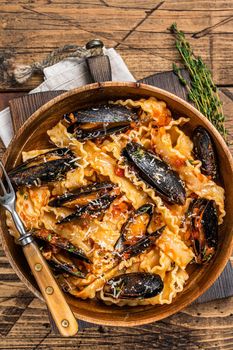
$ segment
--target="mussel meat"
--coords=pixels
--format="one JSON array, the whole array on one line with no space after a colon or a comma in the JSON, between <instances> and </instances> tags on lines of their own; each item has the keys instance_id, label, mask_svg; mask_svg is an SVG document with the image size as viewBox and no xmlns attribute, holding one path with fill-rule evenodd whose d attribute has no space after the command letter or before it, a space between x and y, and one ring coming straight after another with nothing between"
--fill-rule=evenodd
<instances>
[{"instance_id":1,"label":"mussel meat","mask_svg":"<svg viewBox=\"0 0 233 350\"><path fill-rule=\"evenodd\" d=\"M103 289L105 297L109 296L115 299L142 299L151 298L161 293L163 289L164 285L161 277L157 274L148 273L140 272L134 273L128 273L116 276L109 280L105 285Z\"/></svg>"},{"instance_id":2,"label":"mussel meat","mask_svg":"<svg viewBox=\"0 0 233 350\"><path fill-rule=\"evenodd\" d=\"M85 217L85 218L94 216L95 217L102 213L105 209L106 210L117 197L117 195L113 195L105 194L104 195L98 198L91 201L86 205L81 207L77 207L76 211L73 213L58 221L56 224L61 224L69 222L74 220L77 219Z\"/></svg>"},{"instance_id":3,"label":"mussel meat","mask_svg":"<svg viewBox=\"0 0 233 350\"><path fill-rule=\"evenodd\" d=\"M68 171L75 167L75 157L73 153L67 148L57 148L35 157L21 164L17 167L13 169L9 172L9 176L13 184L18 187L21 186L38 186L42 184L58 180Z\"/></svg>"},{"instance_id":4,"label":"mussel meat","mask_svg":"<svg viewBox=\"0 0 233 350\"><path fill-rule=\"evenodd\" d=\"M126 260L130 258L138 255L142 253L153 245L163 232L166 226L164 226L152 233L148 234L140 239L135 243L131 245L125 245L125 246L121 251L117 251L117 255L122 259Z\"/></svg>"},{"instance_id":5,"label":"mussel meat","mask_svg":"<svg viewBox=\"0 0 233 350\"><path fill-rule=\"evenodd\" d=\"M78 188L72 192L68 192L51 200L48 204L49 206L54 207L66 207L71 208L82 207L90 203L90 202L99 198L104 194L110 192L115 186L113 183L109 182L101 182L99 183L93 183L93 184Z\"/></svg>"},{"instance_id":6,"label":"mussel meat","mask_svg":"<svg viewBox=\"0 0 233 350\"><path fill-rule=\"evenodd\" d=\"M42 240L50 244L51 245L59 248L66 251L69 255L74 256L74 257L86 262L87 263L91 263L90 259L89 259L83 251L72 244L68 239L61 237L54 232L50 230L44 229L38 229L40 230L35 230L31 231L33 236L38 239Z\"/></svg>"},{"instance_id":7,"label":"mussel meat","mask_svg":"<svg viewBox=\"0 0 233 350\"><path fill-rule=\"evenodd\" d=\"M134 121L138 119L138 115L131 109L118 105L101 105L95 106L87 109L83 109L67 114L65 114L63 118L67 123L72 124L77 123L75 122L82 123L110 123L125 122L129 122Z\"/></svg>"},{"instance_id":8,"label":"mussel meat","mask_svg":"<svg viewBox=\"0 0 233 350\"><path fill-rule=\"evenodd\" d=\"M194 147L193 151L196 158L202 162L202 164L201 169L204 174L210 177L214 180L218 179L219 170L218 169L217 156L215 150L215 148L213 142L209 133L204 127L200 126L198 126L194 131L192 136Z\"/></svg>"},{"instance_id":9,"label":"mussel meat","mask_svg":"<svg viewBox=\"0 0 233 350\"><path fill-rule=\"evenodd\" d=\"M63 119L69 124L67 131L73 135L76 139L82 141L102 138L108 135L127 131L130 127L130 122L138 120L138 115L134 111L123 106L113 105L101 105L64 115Z\"/></svg>"},{"instance_id":10,"label":"mussel meat","mask_svg":"<svg viewBox=\"0 0 233 350\"><path fill-rule=\"evenodd\" d=\"M115 245L115 254L122 259L128 259L139 254L143 252L148 248L152 246L156 240L162 233L165 227L162 228L150 234L146 231L150 223L153 213L154 206L150 203L142 206L133 213L122 227L120 236Z\"/></svg>"},{"instance_id":11,"label":"mussel meat","mask_svg":"<svg viewBox=\"0 0 233 350\"><path fill-rule=\"evenodd\" d=\"M135 142L129 142L123 150L122 153L128 163L133 171L135 171L136 175L142 180L149 186L156 190L156 191L163 199L169 203L183 205L186 197L184 185L176 172L171 169L167 164L156 155L150 151L146 150L143 146Z\"/></svg>"},{"instance_id":12,"label":"mussel meat","mask_svg":"<svg viewBox=\"0 0 233 350\"><path fill-rule=\"evenodd\" d=\"M204 263L210 260L214 254L216 250L218 241L218 218L215 201L204 198L193 199L193 200L190 204L187 214L187 231L189 235L188 240L190 241L194 251L196 263L200 264Z\"/></svg>"}]
</instances>

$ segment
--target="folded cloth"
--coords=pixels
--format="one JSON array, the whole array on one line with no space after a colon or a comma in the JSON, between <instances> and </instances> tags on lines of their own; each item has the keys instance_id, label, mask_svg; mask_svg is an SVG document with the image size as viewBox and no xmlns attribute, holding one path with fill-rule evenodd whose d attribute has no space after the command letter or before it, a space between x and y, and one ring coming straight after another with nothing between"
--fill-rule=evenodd
<instances>
[{"instance_id":1,"label":"folded cloth","mask_svg":"<svg viewBox=\"0 0 233 350\"><path fill-rule=\"evenodd\" d=\"M69 58L44 69L44 82L30 92L31 93L53 90L67 90L82 86L91 83L91 79L85 59ZM125 63L119 54L112 48L108 49L104 49L104 54L108 55L110 60L112 72L112 81L135 81L134 77L129 71ZM0 112L0 136L5 146L7 147L13 136L13 129L10 111L11 109L7 108Z\"/></svg>"}]
</instances>

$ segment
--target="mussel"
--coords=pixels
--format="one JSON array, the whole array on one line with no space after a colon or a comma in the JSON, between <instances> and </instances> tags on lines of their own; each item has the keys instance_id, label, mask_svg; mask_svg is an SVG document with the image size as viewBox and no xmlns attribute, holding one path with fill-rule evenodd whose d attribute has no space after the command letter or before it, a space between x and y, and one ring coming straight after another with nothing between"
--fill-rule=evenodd
<instances>
[{"instance_id":1,"label":"mussel","mask_svg":"<svg viewBox=\"0 0 233 350\"><path fill-rule=\"evenodd\" d=\"M38 239L46 242L53 246L54 246L66 251L70 256L74 256L74 257L87 263L91 263L90 259L89 259L83 251L72 244L68 239L61 237L54 232L43 228L44 229L34 230L32 231L32 235L36 238Z\"/></svg>"},{"instance_id":2,"label":"mussel","mask_svg":"<svg viewBox=\"0 0 233 350\"><path fill-rule=\"evenodd\" d=\"M149 225L153 214L153 204L145 204L133 213L122 227L120 236L115 245L115 255L123 259L128 259L139 254L143 252L148 248L152 246L156 240L162 233L165 227L163 227L156 231L150 234L146 231Z\"/></svg>"},{"instance_id":3,"label":"mussel","mask_svg":"<svg viewBox=\"0 0 233 350\"><path fill-rule=\"evenodd\" d=\"M72 192L68 192L51 200L48 204L49 206L54 207L66 207L71 208L82 207L90 203L91 201L96 200L102 196L103 194L107 193L112 190L115 186L113 183L109 182L102 182L98 183L93 183L93 184L77 188L77 189Z\"/></svg>"},{"instance_id":4,"label":"mussel","mask_svg":"<svg viewBox=\"0 0 233 350\"><path fill-rule=\"evenodd\" d=\"M123 225L121 229L121 234L118 240L115 245L115 249L119 251L119 252L123 250L127 247L133 245L139 240L146 234L147 228L151 220L153 213L153 205L151 204L145 204L136 210Z\"/></svg>"},{"instance_id":5,"label":"mussel","mask_svg":"<svg viewBox=\"0 0 233 350\"><path fill-rule=\"evenodd\" d=\"M98 198L91 201L90 202L90 203L86 205L81 207L77 207L76 211L73 213L58 221L56 224L61 224L69 222L79 218L84 218L92 217L92 216L96 217L109 207L113 201L117 198L117 195L113 195L105 194L104 195Z\"/></svg>"},{"instance_id":6,"label":"mussel","mask_svg":"<svg viewBox=\"0 0 233 350\"><path fill-rule=\"evenodd\" d=\"M160 237L164 230L166 226L164 226L152 233L148 234L140 239L134 244L126 246L119 252L117 250L117 254L121 259L125 259L125 260L138 255L142 253L153 245L158 238Z\"/></svg>"},{"instance_id":7,"label":"mussel","mask_svg":"<svg viewBox=\"0 0 233 350\"><path fill-rule=\"evenodd\" d=\"M73 153L67 148L57 148L35 157L21 164L17 167L13 169L8 173L12 183L16 186L38 186L42 184L58 180L68 171L75 167L75 157Z\"/></svg>"},{"instance_id":8,"label":"mussel","mask_svg":"<svg viewBox=\"0 0 233 350\"><path fill-rule=\"evenodd\" d=\"M176 172L171 169L167 164L156 155L150 151L146 150L143 146L135 142L129 142L123 150L122 153L131 168L141 180L142 180L149 186L156 190L156 191L163 199L169 203L183 205L186 197L184 185Z\"/></svg>"},{"instance_id":9,"label":"mussel","mask_svg":"<svg viewBox=\"0 0 233 350\"><path fill-rule=\"evenodd\" d=\"M102 138L108 135L127 131L130 127L130 123L138 119L138 115L134 111L123 106L111 105L100 105L87 109L83 109L79 111L64 115L64 119L69 125L66 130L73 135L76 139L82 141Z\"/></svg>"},{"instance_id":10,"label":"mussel","mask_svg":"<svg viewBox=\"0 0 233 350\"><path fill-rule=\"evenodd\" d=\"M198 198L193 200L190 204L187 214L187 231L189 235L189 239L191 243L195 255L195 259L198 264L204 263L210 260L214 254L216 250L218 241L218 218L215 201L204 198Z\"/></svg>"},{"instance_id":11,"label":"mussel","mask_svg":"<svg viewBox=\"0 0 233 350\"><path fill-rule=\"evenodd\" d=\"M135 273L128 273L116 276L109 280L104 286L103 290L104 296L108 297L109 296L115 299L142 299L151 298L161 293L164 287L163 282L161 278L158 274L147 273L143 272L137 272Z\"/></svg>"},{"instance_id":12,"label":"mussel","mask_svg":"<svg viewBox=\"0 0 233 350\"><path fill-rule=\"evenodd\" d=\"M67 130L70 133L78 140L83 141L102 138L108 136L106 135L114 134L127 131L130 127L130 123L128 122L122 122L120 123L98 123L78 124L74 124L68 127Z\"/></svg>"},{"instance_id":13,"label":"mussel","mask_svg":"<svg viewBox=\"0 0 233 350\"><path fill-rule=\"evenodd\" d=\"M64 252L63 252L58 248L49 244L44 247L42 246L41 252L44 257L48 262L51 267L55 272L56 273L64 273L77 277L81 278L85 278L86 274L85 270L80 270L81 262L77 264L73 261L69 255Z\"/></svg>"},{"instance_id":14,"label":"mussel","mask_svg":"<svg viewBox=\"0 0 233 350\"><path fill-rule=\"evenodd\" d=\"M138 115L131 109L118 105L99 105L87 109L83 109L64 115L63 118L67 123L72 124L77 123L75 122L82 123L97 123L95 122L104 123L130 122L138 119Z\"/></svg>"},{"instance_id":15,"label":"mussel","mask_svg":"<svg viewBox=\"0 0 233 350\"><path fill-rule=\"evenodd\" d=\"M202 162L202 164L201 169L204 174L210 177L214 180L217 180L219 171L218 169L217 156L215 150L215 148L213 142L209 133L204 127L200 126L198 126L194 131L192 136L194 147L193 151L196 158Z\"/></svg>"}]
</instances>

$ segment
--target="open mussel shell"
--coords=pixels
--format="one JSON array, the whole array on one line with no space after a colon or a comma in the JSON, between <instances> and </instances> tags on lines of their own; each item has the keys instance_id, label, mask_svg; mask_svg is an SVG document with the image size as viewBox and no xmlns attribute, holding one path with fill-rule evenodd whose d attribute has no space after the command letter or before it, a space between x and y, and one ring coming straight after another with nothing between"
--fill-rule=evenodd
<instances>
[{"instance_id":1,"label":"open mussel shell","mask_svg":"<svg viewBox=\"0 0 233 350\"><path fill-rule=\"evenodd\" d=\"M152 152L148 151L142 146L135 142L129 142L123 150L122 154L138 177L151 187L166 201L170 203L175 204L184 205L186 196L185 189L183 183L176 172L171 169L167 164L156 155Z\"/></svg>"},{"instance_id":2,"label":"open mussel shell","mask_svg":"<svg viewBox=\"0 0 233 350\"><path fill-rule=\"evenodd\" d=\"M138 115L134 111L123 106L115 105L100 105L96 106L86 109L82 109L69 114L64 115L63 119L70 124L77 123L75 122L82 123L110 123L129 122L134 121L138 119Z\"/></svg>"},{"instance_id":3,"label":"open mussel shell","mask_svg":"<svg viewBox=\"0 0 233 350\"><path fill-rule=\"evenodd\" d=\"M113 195L105 194L104 195L92 201L88 204L82 207L77 208L77 210L73 213L58 221L56 224L62 224L73 221L74 220L85 217L85 218L90 217L96 217L109 207L113 201L117 198L117 195Z\"/></svg>"},{"instance_id":4,"label":"open mussel shell","mask_svg":"<svg viewBox=\"0 0 233 350\"><path fill-rule=\"evenodd\" d=\"M128 219L123 225L121 229L121 233L120 236L115 245L115 250L121 252L123 251L130 246L133 245L145 235L153 214L153 211L154 207L151 203L143 205L134 212L132 214Z\"/></svg>"},{"instance_id":5,"label":"open mussel shell","mask_svg":"<svg viewBox=\"0 0 233 350\"><path fill-rule=\"evenodd\" d=\"M149 248L155 244L156 240L160 237L164 230L166 226L163 226L163 227L157 230L156 231L145 236L140 239L134 244L127 246L126 246L119 252L117 252L117 256L121 258L126 260L130 258L138 255L144 252Z\"/></svg>"},{"instance_id":6,"label":"open mussel shell","mask_svg":"<svg viewBox=\"0 0 233 350\"><path fill-rule=\"evenodd\" d=\"M86 274L78 269L75 264L65 262L61 262L56 256L52 256L50 260L48 260L49 264L55 271L63 273L67 273L70 275L80 278L85 278L86 276Z\"/></svg>"},{"instance_id":7,"label":"open mussel shell","mask_svg":"<svg viewBox=\"0 0 233 350\"><path fill-rule=\"evenodd\" d=\"M105 193L106 193L112 190L115 186L113 183L109 182L101 182L99 183L93 183L93 184L77 188L77 189L72 192L68 192L51 200L48 204L49 206L54 207L63 207L61 206L72 208L78 207L82 207L88 204L92 201L98 198Z\"/></svg>"},{"instance_id":8,"label":"open mussel shell","mask_svg":"<svg viewBox=\"0 0 233 350\"><path fill-rule=\"evenodd\" d=\"M56 273L64 273L80 278L84 278L86 277L86 273L79 268L77 263L76 265L69 256L60 250L48 244L41 250L42 254L47 261L51 267L55 272Z\"/></svg>"},{"instance_id":9,"label":"open mussel shell","mask_svg":"<svg viewBox=\"0 0 233 350\"><path fill-rule=\"evenodd\" d=\"M68 171L75 167L74 161L75 157L73 153L67 148L57 148L35 157L23 163L9 172L9 176L13 185L18 186L37 186L41 184L50 182L58 180Z\"/></svg>"},{"instance_id":10,"label":"open mussel shell","mask_svg":"<svg viewBox=\"0 0 233 350\"><path fill-rule=\"evenodd\" d=\"M97 139L103 138L109 135L114 134L125 132L130 128L130 123L128 122L119 122L115 123L107 123L92 125L90 122L88 125L88 128L86 124L74 124L67 128L67 131L73 135L77 140L82 141Z\"/></svg>"},{"instance_id":11,"label":"open mussel shell","mask_svg":"<svg viewBox=\"0 0 233 350\"><path fill-rule=\"evenodd\" d=\"M188 226L187 228L190 234L190 239L196 259L197 263L201 264L210 260L214 254L216 250L218 241L218 218L215 201L204 198L199 198L193 200L190 204L188 211L187 220Z\"/></svg>"},{"instance_id":12,"label":"open mussel shell","mask_svg":"<svg viewBox=\"0 0 233 350\"><path fill-rule=\"evenodd\" d=\"M61 237L55 233L55 232L44 229L40 229L38 230L34 230L31 232L33 236L34 237L41 240L46 242L53 246L57 247L69 253L69 255L74 257L87 263L91 263L90 259L89 259L83 251L72 244L68 239Z\"/></svg>"},{"instance_id":13,"label":"open mussel shell","mask_svg":"<svg viewBox=\"0 0 233 350\"><path fill-rule=\"evenodd\" d=\"M116 276L109 280L105 285L103 289L104 296L108 297L109 296L115 299L142 299L151 298L161 293L163 289L164 285L162 280L160 276L156 274L140 272L134 273L128 273Z\"/></svg>"},{"instance_id":14,"label":"open mussel shell","mask_svg":"<svg viewBox=\"0 0 233 350\"><path fill-rule=\"evenodd\" d=\"M192 137L193 142L194 146L193 151L196 158L202 162L201 170L205 175L210 176L213 180L217 180L219 176L219 172L216 152L215 149L214 144L211 137L209 133L204 127L200 126L198 126L194 131Z\"/></svg>"}]
</instances>

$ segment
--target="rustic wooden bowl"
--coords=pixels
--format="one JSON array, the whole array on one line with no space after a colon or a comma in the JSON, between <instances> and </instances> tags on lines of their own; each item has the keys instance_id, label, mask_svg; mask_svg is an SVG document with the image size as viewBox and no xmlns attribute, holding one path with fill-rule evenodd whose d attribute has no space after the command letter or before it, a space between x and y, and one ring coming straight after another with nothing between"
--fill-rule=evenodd
<instances>
[{"instance_id":1,"label":"rustic wooden bowl","mask_svg":"<svg viewBox=\"0 0 233 350\"><path fill-rule=\"evenodd\" d=\"M4 155L3 161L8 170L20 163L22 151L45 148L49 145L46 131L55 125L64 113L70 112L81 107L85 107L101 101L105 101L121 98L136 98L153 96L166 102L169 108L178 115L188 116L191 120L186 131L190 132L198 125L203 125L208 129L214 139L219 159L222 183L226 192L226 198L225 202L226 214L221 230L217 253L210 263L205 266L189 269L190 277L182 293L178 294L172 304L168 305L128 307L107 306L100 302L89 300L83 301L67 295L67 299L72 309L79 319L99 324L117 326L134 326L148 323L162 319L177 312L192 302L211 286L223 270L231 254L233 239L232 231L233 227L233 217L232 213L233 203L233 188L232 184L233 174L233 161L230 153L223 139L207 119L191 105L171 93L148 85L137 83L123 83L107 82L88 85L65 93L55 98L37 110L18 131ZM1 207L1 232L3 247L12 266L19 277L37 297L43 300L19 246L14 243L14 239L9 235L5 220L5 212Z\"/></svg>"}]
</instances>

